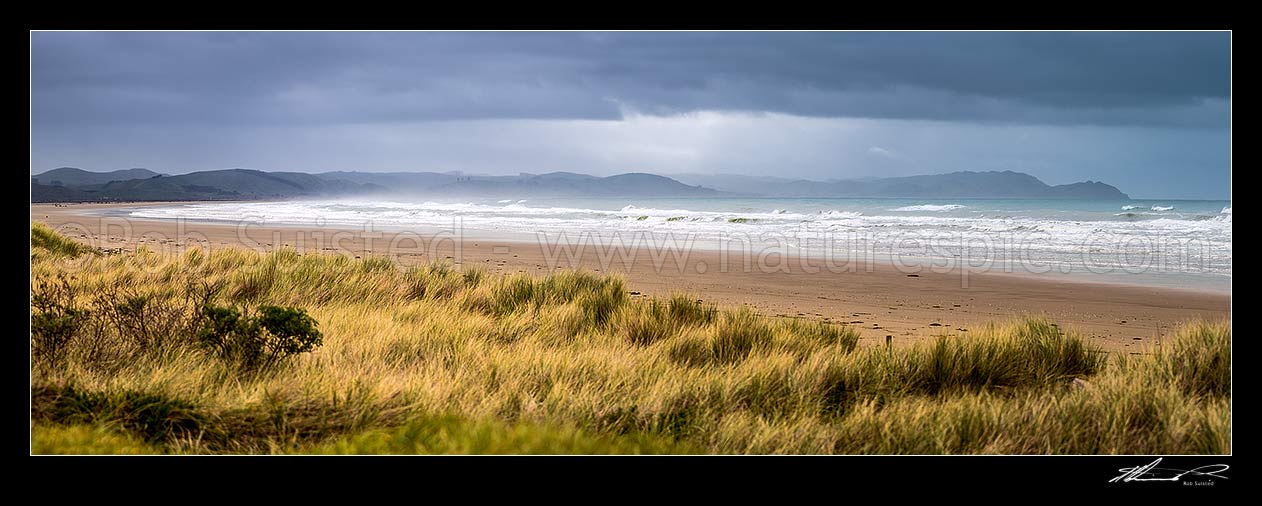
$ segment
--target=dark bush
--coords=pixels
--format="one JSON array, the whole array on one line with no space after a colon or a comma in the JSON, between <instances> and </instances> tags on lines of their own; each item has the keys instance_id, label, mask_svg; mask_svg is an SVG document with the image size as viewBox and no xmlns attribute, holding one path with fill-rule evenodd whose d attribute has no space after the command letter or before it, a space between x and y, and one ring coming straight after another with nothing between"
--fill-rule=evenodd
<instances>
[{"instance_id":1,"label":"dark bush","mask_svg":"<svg viewBox=\"0 0 1262 506\"><path fill-rule=\"evenodd\" d=\"M114 286L101 291L95 298L92 305L95 314L102 323L115 331L116 335L133 346L136 351L142 353L161 350L172 339L182 335L187 335L188 326L195 314L194 306L159 298L149 294L141 294L133 288Z\"/></svg>"},{"instance_id":2,"label":"dark bush","mask_svg":"<svg viewBox=\"0 0 1262 506\"><path fill-rule=\"evenodd\" d=\"M203 307L201 314L201 325L196 334L199 342L217 357L247 371L256 371L273 367L292 355L310 351L322 343L322 335L317 329L317 322L300 309L269 306L260 306L256 315L246 315L234 308L209 305Z\"/></svg>"},{"instance_id":3,"label":"dark bush","mask_svg":"<svg viewBox=\"0 0 1262 506\"><path fill-rule=\"evenodd\" d=\"M55 366L64 358L75 335L87 322L90 311L78 307L76 303L76 290L63 275L56 280L42 280L32 289L31 312L31 348L33 361L48 366Z\"/></svg>"},{"instance_id":4,"label":"dark bush","mask_svg":"<svg viewBox=\"0 0 1262 506\"><path fill-rule=\"evenodd\" d=\"M257 318L257 322L266 332L268 349L279 355L284 356L311 351L322 342L322 335L317 329L317 322L308 315L303 309L268 306L261 306Z\"/></svg>"}]
</instances>

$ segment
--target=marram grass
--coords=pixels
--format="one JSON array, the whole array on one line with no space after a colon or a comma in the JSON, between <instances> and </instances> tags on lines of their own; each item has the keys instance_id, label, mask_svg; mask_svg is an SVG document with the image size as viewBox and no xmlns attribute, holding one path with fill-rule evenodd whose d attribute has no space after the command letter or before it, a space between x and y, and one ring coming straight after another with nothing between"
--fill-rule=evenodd
<instances>
[{"instance_id":1,"label":"marram grass","mask_svg":"<svg viewBox=\"0 0 1262 506\"><path fill-rule=\"evenodd\" d=\"M53 229L42 223L33 223L31 227L32 262L39 258L52 257L56 258L65 257L74 257L95 252L92 248L56 233Z\"/></svg>"},{"instance_id":2,"label":"marram grass","mask_svg":"<svg viewBox=\"0 0 1262 506\"><path fill-rule=\"evenodd\" d=\"M66 246L67 238L43 233L32 245L32 299L59 292L72 309L41 317L41 347L55 350L32 357L32 453L714 453L725 454L950 453L1053 454L1230 452L1230 323L1193 322L1142 355L1113 356L1092 348L1083 338L1040 319L1021 319L899 347L861 346L855 329L814 320L765 318L748 309L717 309L683 293L663 299L631 299L620 278L570 270L545 276L495 275L443 263L401 268L387 259L229 249L165 256L152 252L100 255ZM218 305L304 308L324 334L323 345L258 374L244 374L198 349L180 325L207 292Z\"/></svg>"}]
</instances>

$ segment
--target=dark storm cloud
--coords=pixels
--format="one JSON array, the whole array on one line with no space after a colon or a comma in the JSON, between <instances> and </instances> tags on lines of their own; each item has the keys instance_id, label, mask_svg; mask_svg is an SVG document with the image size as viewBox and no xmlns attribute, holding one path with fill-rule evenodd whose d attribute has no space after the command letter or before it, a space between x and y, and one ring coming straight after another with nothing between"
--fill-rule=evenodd
<instances>
[{"instance_id":1,"label":"dark storm cloud","mask_svg":"<svg viewBox=\"0 0 1262 506\"><path fill-rule=\"evenodd\" d=\"M662 115L708 110L782 113L801 116L918 119L1013 123L1228 127L1230 103L1230 35L1226 33L633 33L84 33L36 32L31 35L32 120L36 124L351 124L461 119L619 119L626 111Z\"/></svg>"}]
</instances>

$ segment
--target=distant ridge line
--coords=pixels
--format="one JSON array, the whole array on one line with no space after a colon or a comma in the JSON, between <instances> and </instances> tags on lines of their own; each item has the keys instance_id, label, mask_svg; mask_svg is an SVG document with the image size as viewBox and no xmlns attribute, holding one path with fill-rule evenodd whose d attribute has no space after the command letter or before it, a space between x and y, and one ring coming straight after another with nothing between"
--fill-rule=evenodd
<instances>
[{"instance_id":1,"label":"distant ridge line","mask_svg":"<svg viewBox=\"0 0 1262 506\"><path fill-rule=\"evenodd\" d=\"M339 171L317 173L264 171L255 169L222 169L167 176L144 168L95 173L67 166L31 176L32 202L194 200L237 200L368 195L436 197L579 197L592 196L625 197L720 197L724 196L848 198L1009 198L1032 199L1108 199L1129 200L1129 196L1112 186L1096 180L1052 186L1028 174L1011 171L963 171L928 175L819 181L750 176L687 174L671 177L645 172L631 172L602 177L572 172L527 173L505 176L470 175L457 172L377 172Z\"/></svg>"}]
</instances>

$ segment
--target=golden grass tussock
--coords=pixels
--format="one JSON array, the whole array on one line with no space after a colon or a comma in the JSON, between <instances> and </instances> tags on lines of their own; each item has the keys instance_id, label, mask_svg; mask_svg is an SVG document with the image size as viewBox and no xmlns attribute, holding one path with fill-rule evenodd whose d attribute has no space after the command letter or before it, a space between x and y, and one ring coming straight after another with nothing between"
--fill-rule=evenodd
<instances>
[{"instance_id":1,"label":"golden grass tussock","mask_svg":"<svg viewBox=\"0 0 1262 506\"><path fill-rule=\"evenodd\" d=\"M44 223L32 223L31 230L31 244L32 262L47 258L73 258L87 254L95 254L96 250L59 234Z\"/></svg>"},{"instance_id":2,"label":"golden grass tussock","mask_svg":"<svg viewBox=\"0 0 1262 506\"><path fill-rule=\"evenodd\" d=\"M1230 453L1230 323L1193 322L1141 356L1112 356L1090 347L1082 337L1042 319L1017 319L961 335L937 336L903 347L858 347L859 333L850 327L812 320L764 317L747 308L719 308L682 293L660 299L630 298L620 277L568 270L544 276L493 275L463 266L438 263L401 268L389 259L227 249L162 255L150 251L99 256L66 244L77 244L35 223L32 244L32 451L36 453L494 453ZM227 308L240 314L232 335L263 350L286 345L285 336L319 335L318 346L283 348L274 361L247 368L206 344L216 338L207 307Z\"/></svg>"}]
</instances>

